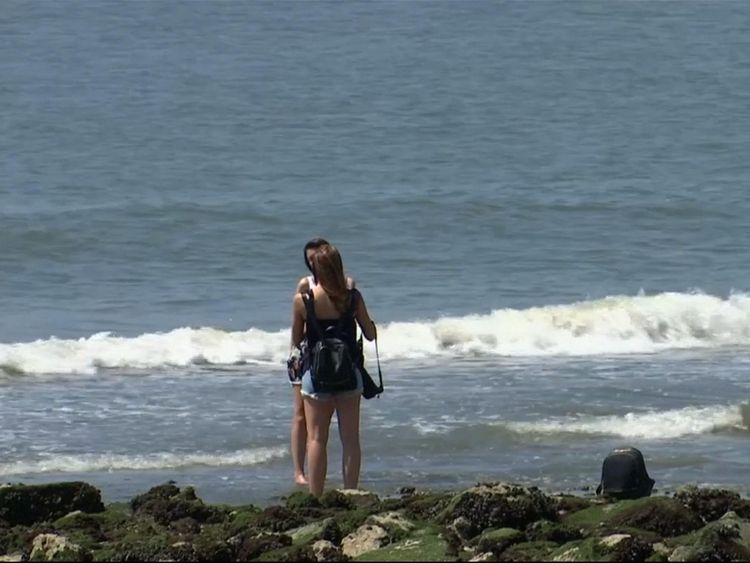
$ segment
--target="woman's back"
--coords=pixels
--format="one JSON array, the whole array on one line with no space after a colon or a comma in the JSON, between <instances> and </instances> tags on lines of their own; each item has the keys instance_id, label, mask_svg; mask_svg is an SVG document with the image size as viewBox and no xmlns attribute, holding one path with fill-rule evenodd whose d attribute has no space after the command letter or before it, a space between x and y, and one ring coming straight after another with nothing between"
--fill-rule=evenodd
<instances>
[{"instance_id":1,"label":"woman's back","mask_svg":"<svg viewBox=\"0 0 750 563\"><path fill-rule=\"evenodd\" d=\"M319 320L330 320L339 319L342 315L341 311L338 310L334 302L320 285L316 285L312 290L314 298L315 312L316 318Z\"/></svg>"},{"instance_id":2,"label":"woman's back","mask_svg":"<svg viewBox=\"0 0 750 563\"><path fill-rule=\"evenodd\" d=\"M320 329L324 331L329 328L337 326L343 315L349 317L340 327L344 337L349 341L350 345L353 344L356 338L356 331L353 307L356 291L351 289L348 307L347 311L343 313L338 309L333 301L330 297L320 285L312 289L314 313ZM310 345L314 344L320 337L314 330L310 330L312 323L308 323L307 338Z\"/></svg>"}]
</instances>

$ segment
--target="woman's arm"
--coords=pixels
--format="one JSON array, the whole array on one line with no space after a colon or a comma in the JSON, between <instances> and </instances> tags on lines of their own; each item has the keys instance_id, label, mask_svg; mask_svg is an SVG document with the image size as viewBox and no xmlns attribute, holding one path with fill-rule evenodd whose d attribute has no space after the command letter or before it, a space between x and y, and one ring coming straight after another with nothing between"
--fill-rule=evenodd
<instances>
[{"instance_id":1,"label":"woman's arm","mask_svg":"<svg viewBox=\"0 0 750 563\"><path fill-rule=\"evenodd\" d=\"M299 347L304 337L304 329L306 313L305 307L301 293L296 293L293 299L292 314L291 343L291 348L293 349Z\"/></svg>"},{"instance_id":2,"label":"woman's arm","mask_svg":"<svg viewBox=\"0 0 750 563\"><path fill-rule=\"evenodd\" d=\"M375 325L371 319L364 300L361 294L357 290L358 296L355 313L356 318L362 332L362 333L368 341L372 341L377 337L377 333Z\"/></svg>"}]
</instances>

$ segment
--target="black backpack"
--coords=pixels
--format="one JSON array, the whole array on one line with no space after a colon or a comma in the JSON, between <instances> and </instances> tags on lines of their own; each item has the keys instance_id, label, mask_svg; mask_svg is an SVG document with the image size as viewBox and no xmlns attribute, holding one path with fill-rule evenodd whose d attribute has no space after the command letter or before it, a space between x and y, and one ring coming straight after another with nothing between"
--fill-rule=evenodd
<instances>
[{"instance_id":1,"label":"black backpack","mask_svg":"<svg viewBox=\"0 0 750 563\"><path fill-rule=\"evenodd\" d=\"M633 499L650 496L655 482L648 474L642 453L638 449L631 447L612 449L603 462L601 481L596 490L596 494L621 499Z\"/></svg>"},{"instance_id":2,"label":"black backpack","mask_svg":"<svg viewBox=\"0 0 750 563\"><path fill-rule=\"evenodd\" d=\"M356 366L352 353L351 345L343 331L344 323L352 321L352 307L345 313L340 316L337 323L324 331L315 315L313 294L311 290L303 299L306 305L308 332L312 328L317 334L319 338L312 347L308 348L309 358L309 365L313 386L316 392L329 393L333 392L350 391L357 388Z\"/></svg>"}]
</instances>

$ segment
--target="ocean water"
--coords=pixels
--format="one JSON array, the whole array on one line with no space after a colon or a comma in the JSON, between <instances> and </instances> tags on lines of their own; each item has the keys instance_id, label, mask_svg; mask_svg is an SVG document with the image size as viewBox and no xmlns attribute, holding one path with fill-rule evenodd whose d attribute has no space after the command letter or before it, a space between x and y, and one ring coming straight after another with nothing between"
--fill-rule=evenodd
<instances>
[{"instance_id":1,"label":"ocean water","mask_svg":"<svg viewBox=\"0 0 750 563\"><path fill-rule=\"evenodd\" d=\"M309 238L323 235L338 246L378 325L386 393L362 404L363 486L387 495L402 486L451 489L483 480L512 480L560 492L596 486L605 454L622 444L640 447L660 491L691 483L726 486L747 494L750 445L750 244L750 5L739 2L363 2L355 3L155 2L7 2L0 9L0 481L33 483L81 478L100 486L107 501L125 499L172 478L212 502L271 502L294 490L288 449L291 396L285 372L292 292L304 270L302 247ZM335 430L330 445L329 483L341 485ZM367 346L368 365L375 374L375 348Z\"/></svg>"}]
</instances>

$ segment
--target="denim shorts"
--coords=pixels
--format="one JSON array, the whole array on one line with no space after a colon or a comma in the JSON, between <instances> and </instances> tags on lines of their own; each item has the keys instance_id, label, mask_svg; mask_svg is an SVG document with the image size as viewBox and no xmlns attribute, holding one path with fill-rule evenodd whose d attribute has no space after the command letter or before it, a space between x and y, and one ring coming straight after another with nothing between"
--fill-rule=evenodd
<instances>
[{"instance_id":1,"label":"denim shorts","mask_svg":"<svg viewBox=\"0 0 750 563\"><path fill-rule=\"evenodd\" d=\"M317 400L330 400L336 397L343 397L361 395L363 388L363 383L361 371L357 368L355 371L357 382L357 386L354 390L329 393L319 393L315 392L313 384L310 370L305 371L301 380L301 395Z\"/></svg>"}]
</instances>

